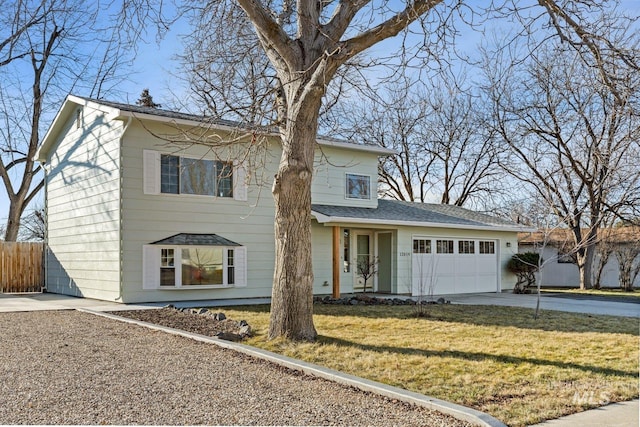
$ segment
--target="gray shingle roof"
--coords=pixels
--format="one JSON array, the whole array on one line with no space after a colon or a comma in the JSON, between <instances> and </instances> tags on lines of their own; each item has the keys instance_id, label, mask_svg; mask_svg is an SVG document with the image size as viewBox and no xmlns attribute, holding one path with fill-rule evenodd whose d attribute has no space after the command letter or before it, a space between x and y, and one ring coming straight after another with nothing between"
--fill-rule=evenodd
<instances>
[{"instance_id":1,"label":"gray shingle roof","mask_svg":"<svg viewBox=\"0 0 640 427\"><path fill-rule=\"evenodd\" d=\"M204 234L184 233L180 233L158 241L149 244L168 245L194 245L201 246L241 246L240 244L229 240L215 234Z\"/></svg>"},{"instance_id":2,"label":"gray shingle roof","mask_svg":"<svg viewBox=\"0 0 640 427\"><path fill-rule=\"evenodd\" d=\"M198 115L149 107L91 98L77 96L86 101L93 102L123 111L130 112L134 114L146 114L178 120L184 120L193 121L205 124L215 125L248 130L258 130L277 134L279 130L275 127L269 127L229 120L203 115ZM355 146L378 148L385 148L374 144L360 144L350 141L325 135L318 135L318 138L324 141L345 144L349 144Z\"/></svg>"},{"instance_id":3,"label":"gray shingle roof","mask_svg":"<svg viewBox=\"0 0 640 427\"><path fill-rule=\"evenodd\" d=\"M142 114L146 114L180 120L187 120L226 126L233 127L247 127L238 122L211 117L203 115L198 115L167 110L162 109L109 101L84 97L77 97L85 100L132 113Z\"/></svg>"},{"instance_id":4,"label":"gray shingle roof","mask_svg":"<svg viewBox=\"0 0 640 427\"><path fill-rule=\"evenodd\" d=\"M377 208L370 208L324 205L312 205L312 211L329 217L352 218L356 220L373 220L407 222L418 222L455 225L459 226L480 227L512 228L516 229L520 226L513 222L456 206L436 204L408 202L395 200L379 199Z\"/></svg>"}]
</instances>

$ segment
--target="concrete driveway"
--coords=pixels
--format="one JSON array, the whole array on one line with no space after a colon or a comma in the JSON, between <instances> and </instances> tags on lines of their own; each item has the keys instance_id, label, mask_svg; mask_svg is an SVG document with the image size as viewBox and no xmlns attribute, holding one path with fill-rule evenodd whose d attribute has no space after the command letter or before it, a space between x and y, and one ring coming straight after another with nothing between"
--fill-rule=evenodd
<instances>
[{"instance_id":1,"label":"concrete driveway","mask_svg":"<svg viewBox=\"0 0 640 427\"><path fill-rule=\"evenodd\" d=\"M63 295L48 293L20 294L4 294L0 293L0 312L44 311L51 310L71 310L81 308L90 309L96 311L135 310L149 308L153 308L153 305L137 305L135 304L127 305L114 302L104 301L86 298L81 298Z\"/></svg>"},{"instance_id":2,"label":"concrete driveway","mask_svg":"<svg viewBox=\"0 0 640 427\"><path fill-rule=\"evenodd\" d=\"M112 302L47 293L37 294L0 294L0 312L38 311L47 310L66 310L84 308L96 311L136 310L140 309L159 308L167 303L133 304L123 304ZM630 302L608 301L601 298L588 298L584 294L573 299L565 294L555 297L548 294L542 294L540 309L572 312L609 315L640 318L640 300L636 303ZM441 295L446 299L456 304L508 306L531 308L535 309L537 296L528 294L518 295L508 292L502 293L488 293L453 295ZM211 306L222 306L242 304L269 304L269 298L251 300L226 300L189 302L175 303L176 306L192 307Z\"/></svg>"},{"instance_id":3,"label":"concrete driveway","mask_svg":"<svg viewBox=\"0 0 640 427\"><path fill-rule=\"evenodd\" d=\"M547 294L542 294L540 298L540 308L544 310L550 310L580 313L640 318L640 299L636 302L607 301L602 298L590 298L586 295L573 298L564 294L557 297ZM453 303L458 304L508 306L536 309L537 294L514 294L508 291L503 293L490 293L447 295L441 296Z\"/></svg>"}]
</instances>

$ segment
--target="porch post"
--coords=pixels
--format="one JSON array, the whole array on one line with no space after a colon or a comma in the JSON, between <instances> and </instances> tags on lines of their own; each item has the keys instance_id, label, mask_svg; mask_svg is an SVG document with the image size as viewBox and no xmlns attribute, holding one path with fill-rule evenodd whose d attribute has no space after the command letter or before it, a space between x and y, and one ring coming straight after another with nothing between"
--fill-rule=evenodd
<instances>
[{"instance_id":1,"label":"porch post","mask_svg":"<svg viewBox=\"0 0 640 427\"><path fill-rule=\"evenodd\" d=\"M333 226L333 266L332 270L333 274L333 281L332 298L340 298L340 226Z\"/></svg>"}]
</instances>

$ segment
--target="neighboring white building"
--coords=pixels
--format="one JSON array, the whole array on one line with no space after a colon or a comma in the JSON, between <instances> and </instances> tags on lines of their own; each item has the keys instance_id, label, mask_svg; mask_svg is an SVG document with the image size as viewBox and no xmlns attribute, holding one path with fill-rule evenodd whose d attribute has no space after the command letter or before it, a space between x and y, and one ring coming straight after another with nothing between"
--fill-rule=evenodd
<instances>
[{"instance_id":1,"label":"neighboring white building","mask_svg":"<svg viewBox=\"0 0 640 427\"><path fill-rule=\"evenodd\" d=\"M519 233L519 252L535 252L540 253L544 261L543 268L536 274L542 286L559 287L570 287L575 288L580 286L579 270L572 250L574 246L571 231L564 229L557 229L550 232L537 231L539 232ZM601 240L596 247L603 244L608 245L610 252L607 261L604 265L600 279L600 286L604 288L620 288L619 278L620 268L615 249L631 249L632 245L637 254L640 235L637 229L628 227L616 229L604 229L599 232ZM593 269L597 268L601 255L597 248ZM640 274L634 280L634 287L640 286ZM638 254L633 267L637 268L640 258Z\"/></svg>"},{"instance_id":2,"label":"neighboring white building","mask_svg":"<svg viewBox=\"0 0 640 427\"><path fill-rule=\"evenodd\" d=\"M51 292L122 302L141 302L264 297L271 296L274 262L274 206L269 179L276 172L281 150L277 136L267 136L267 148L258 160L247 158L240 162L236 155L217 156L205 145L168 143L166 135L195 134L215 140L237 138L238 147L251 143L251 133L225 121L205 122L202 117L150 108L69 96L61 107L36 156L45 168L47 228L46 289ZM516 278L503 268L517 249L517 233L522 228L513 223L454 206L378 200L376 196L378 157L394 154L385 148L328 139L318 139L315 174L312 189L314 294L351 293L364 287L357 269L358 262L376 260L377 274L366 284L369 290L394 294L440 294L474 292L496 292L513 288Z\"/></svg>"}]
</instances>

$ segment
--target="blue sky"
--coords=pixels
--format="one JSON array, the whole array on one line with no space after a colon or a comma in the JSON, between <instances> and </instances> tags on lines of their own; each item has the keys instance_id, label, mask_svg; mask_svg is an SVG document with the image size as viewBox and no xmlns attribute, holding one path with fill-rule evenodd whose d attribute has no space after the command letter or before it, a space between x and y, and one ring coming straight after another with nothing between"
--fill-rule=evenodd
<instances>
[{"instance_id":1,"label":"blue sky","mask_svg":"<svg viewBox=\"0 0 640 427\"><path fill-rule=\"evenodd\" d=\"M148 34L151 41L140 45L138 54L133 65L134 72L129 75L128 80L118 87L124 95L117 100L134 103L143 88L148 88L155 101L166 107L170 107L175 95L180 95L181 85L171 73L178 71L177 65L171 58L181 51L181 45L178 34L185 32L187 28L184 23L173 28L159 44L153 41L153 34ZM480 40L481 34L469 31L462 34L459 41L468 49L472 49ZM640 0L622 0L623 10L634 16L640 16ZM3 188L0 192L0 227L4 226L9 205ZM389 46L390 50L398 42L398 40L386 41L384 45L376 46L372 52L384 52ZM32 203L28 209L42 205L42 196Z\"/></svg>"}]
</instances>

